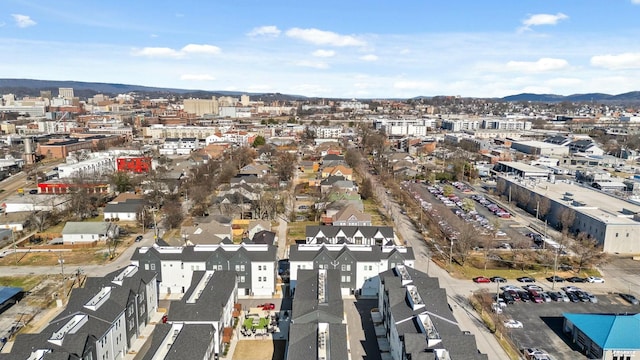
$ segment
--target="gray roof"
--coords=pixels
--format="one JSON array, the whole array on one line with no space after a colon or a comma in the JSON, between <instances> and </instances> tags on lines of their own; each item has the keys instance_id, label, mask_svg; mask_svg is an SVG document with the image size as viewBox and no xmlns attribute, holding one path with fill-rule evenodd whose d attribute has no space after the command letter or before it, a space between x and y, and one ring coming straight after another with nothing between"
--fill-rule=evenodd
<instances>
[{"instance_id":1,"label":"gray roof","mask_svg":"<svg viewBox=\"0 0 640 360\"><path fill-rule=\"evenodd\" d=\"M166 338L169 334L172 328L172 324L163 323L159 323L154 326L154 329L150 337L148 348L145 353L141 360L155 360L155 354Z\"/></svg>"},{"instance_id":2,"label":"gray roof","mask_svg":"<svg viewBox=\"0 0 640 360\"><path fill-rule=\"evenodd\" d=\"M71 235L76 234L93 234L106 235L111 226L115 226L116 225L108 222L67 222L62 230L62 234L67 234Z\"/></svg>"},{"instance_id":3,"label":"gray roof","mask_svg":"<svg viewBox=\"0 0 640 360\"><path fill-rule=\"evenodd\" d=\"M141 210L144 205L144 201L141 199L127 199L125 202L107 203L104 209L104 213L137 213Z\"/></svg>"},{"instance_id":4,"label":"gray roof","mask_svg":"<svg viewBox=\"0 0 640 360\"><path fill-rule=\"evenodd\" d=\"M415 256L412 247L371 245L352 245L348 244L332 245L319 245L298 244L290 246L289 257L290 261L311 261L318 257L320 254L325 253L332 259L336 259L341 255L346 252L348 253L359 262L376 262L382 259L387 259L394 255L397 255L406 260L415 260ZM359 249L357 252L351 249ZM366 248L366 252L361 250Z\"/></svg>"},{"instance_id":5,"label":"gray roof","mask_svg":"<svg viewBox=\"0 0 640 360\"><path fill-rule=\"evenodd\" d=\"M321 231L325 238L333 238L341 231L348 237L350 238L359 231L365 238L372 238L379 232L385 239L392 239L394 236L393 227L387 226L342 226L321 225L317 226L307 226L305 230L305 237L315 237Z\"/></svg>"},{"instance_id":6,"label":"gray roof","mask_svg":"<svg viewBox=\"0 0 640 360\"><path fill-rule=\"evenodd\" d=\"M164 360L184 360L185 358L192 359L206 359L209 354L207 352L214 340L214 331L216 331L212 325L208 324L185 324L182 328L165 357Z\"/></svg>"},{"instance_id":7,"label":"gray roof","mask_svg":"<svg viewBox=\"0 0 640 360\"><path fill-rule=\"evenodd\" d=\"M405 339L405 348L408 353L417 353L437 349L446 349L452 359L485 360L487 356L478 352L474 336L463 334L459 328L448 303L446 291L439 287L438 279L430 277L426 274L409 267L405 267L411 280L411 284L415 286L426 307L413 310L408 302L406 289L401 278L398 273L396 268L380 273L380 277L384 287L384 294L387 294L389 301L389 310L396 322L396 328L400 337ZM442 341L431 348L427 346L426 339L415 319L420 314L424 313L428 311L432 322L441 337ZM413 318L413 320L401 322L399 320ZM420 336L414 336L410 334L417 334Z\"/></svg>"},{"instance_id":8,"label":"gray roof","mask_svg":"<svg viewBox=\"0 0 640 360\"><path fill-rule=\"evenodd\" d=\"M290 333L288 350L286 359L290 360L297 360L318 359L318 323L306 323L304 324L292 324L290 327ZM349 357L347 350L347 337L346 324L329 324L329 351L328 358L333 359L348 359Z\"/></svg>"},{"instance_id":9,"label":"gray roof","mask_svg":"<svg viewBox=\"0 0 640 360\"><path fill-rule=\"evenodd\" d=\"M275 232L264 230L256 233L251 240L254 244L266 244L273 245L275 240L276 235Z\"/></svg>"},{"instance_id":10,"label":"gray roof","mask_svg":"<svg viewBox=\"0 0 640 360\"><path fill-rule=\"evenodd\" d=\"M206 275L206 271L194 271L191 284L181 300L177 301L172 301L168 315L169 321L189 322L220 321L222 318L224 306L228 303L230 297L233 297L233 293L236 286L236 271L220 270L222 271L215 271L211 277L206 283L205 287L201 289L199 296L195 302L189 303L188 302L193 293L198 290L197 286L202 278Z\"/></svg>"},{"instance_id":11,"label":"gray roof","mask_svg":"<svg viewBox=\"0 0 640 360\"><path fill-rule=\"evenodd\" d=\"M220 255L230 259L240 253L252 261L258 261L263 262L276 261L277 253L277 247L272 245L251 245L243 244L239 245L229 244L212 245L177 247L162 247L158 246L148 247L137 247L131 258L133 260L139 260L151 257L163 260L181 260L184 262L203 262L210 258ZM179 249L179 251L174 250Z\"/></svg>"},{"instance_id":12,"label":"gray roof","mask_svg":"<svg viewBox=\"0 0 640 360\"><path fill-rule=\"evenodd\" d=\"M340 271L336 269L332 269L326 270L327 274L326 285L325 289L326 293L326 301L321 303L318 301L318 269L300 269L298 272L298 280L294 295L292 306L292 323L308 323L310 322L341 323L344 315L340 284Z\"/></svg>"}]
</instances>

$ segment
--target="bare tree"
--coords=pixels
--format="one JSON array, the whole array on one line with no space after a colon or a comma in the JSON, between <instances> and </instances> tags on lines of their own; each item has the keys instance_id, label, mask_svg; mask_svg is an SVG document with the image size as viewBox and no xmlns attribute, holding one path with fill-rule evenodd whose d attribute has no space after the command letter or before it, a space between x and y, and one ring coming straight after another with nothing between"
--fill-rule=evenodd
<instances>
[{"instance_id":1,"label":"bare tree","mask_svg":"<svg viewBox=\"0 0 640 360\"><path fill-rule=\"evenodd\" d=\"M458 262L462 265L464 265L469 256L472 249L476 246L478 238L477 237L476 231L472 224L466 223L459 229L459 234L457 234L453 240L453 252L457 257Z\"/></svg>"},{"instance_id":2,"label":"bare tree","mask_svg":"<svg viewBox=\"0 0 640 360\"><path fill-rule=\"evenodd\" d=\"M537 203L537 215L540 219L544 219L549 212L551 207L550 200L545 196L536 195Z\"/></svg>"},{"instance_id":3,"label":"bare tree","mask_svg":"<svg viewBox=\"0 0 640 360\"><path fill-rule=\"evenodd\" d=\"M606 255L602 250L596 239L591 238L587 233L580 232L570 248L575 253L575 257L578 265L578 272L585 268L596 266L602 263L606 260Z\"/></svg>"}]
</instances>

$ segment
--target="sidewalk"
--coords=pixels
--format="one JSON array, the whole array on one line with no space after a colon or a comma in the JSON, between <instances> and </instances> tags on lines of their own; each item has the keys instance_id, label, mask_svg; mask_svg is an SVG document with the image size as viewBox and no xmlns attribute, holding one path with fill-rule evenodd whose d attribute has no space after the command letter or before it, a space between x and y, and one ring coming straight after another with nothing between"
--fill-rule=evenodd
<instances>
[{"instance_id":1,"label":"sidewalk","mask_svg":"<svg viewBox=\"0 0 640 360\"><path fill-rule=\"evenodd\" d=\"M130 348L124 358L125 359L131 360L135 359L139 351L144 347L146 342L150 339L151 335L155 328L155 325L161 322L164 312L155 312L152 316L150 321L147 325L142 331L140 335L133 341Z\"/></svg>"}]
</instances>

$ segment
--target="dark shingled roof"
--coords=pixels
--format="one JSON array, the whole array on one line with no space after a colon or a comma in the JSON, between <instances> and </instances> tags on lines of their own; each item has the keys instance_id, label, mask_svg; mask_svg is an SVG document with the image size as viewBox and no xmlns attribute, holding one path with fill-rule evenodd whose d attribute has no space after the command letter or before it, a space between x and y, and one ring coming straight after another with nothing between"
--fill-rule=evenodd
<instances>
[{"instance_id":1,"label":"dark shingled roof","mask_svg":"<svg viewBox=\"0 0 640 360\"><path fill-rule=\"evenodd\" d=\"M344 315L340 284L340 271L332 269L327 270L326 289L326 300L323 304L318 302L318 269L309 270L301 269L298 272L298 284L296 287L292 307L292 323L322 322L331 323L341 323Z\"/></svg>"},{"instance_id":2,"label":"dark shingled roof","mask_svg":"<svg viewBox=\"0 0 640 360\"><path fill-rule=\"evenodd\" d=\"M380 273L380 277L384 287L384 293L388 294L389 304L389 310L396 322L396 328L399 336L404 339L407 353L420 353L437 349L446 349L452 359L487 360L487 355L478 353L475 336L462 333L457 324L452 312L449 307L445 290L439 287L438 279L430 277L426 274L409 267L405 267L411 279L411 284L415 286L426 307L413 310L407 299L406 289L396 268ZM420 314L427 312L430 318L443 341L431 347L427 346L426 336L422 334L418 324L414 319ZM413 321L399 321L413 317Z\"/></svg>"},{"instance_id":3,"label":"dark shingled roof","mask_svg":"<svg viewBox=\"0 0 640 360\"><path fill-rule=\"evenodd\" d=\"M180 251L170 251L164 252L163 249L178 249L175 247L138 247L132 255L131 260L139 260L149 257L153 257L164 260L180 260L184 262L191 262L196 261L203 262L212 257L219 254L229 259L236 255L239 251L251 261L276 261L277 247L272 245L243 245L239 247L229 244L230 245L210 246L188 246L179 248ZM259 250L247 250L248 246L258 247ZM267 246L266 250L262 250L263 246Z\"/></svg>"},{"instance_id":4,"label":"dark shingled roof","mask_svg":"<svg viewBox=\"0 0 640 360\"><path fill-rule=\"evenodd\" d=\"M197 300L192 303L187 303L192 294L197 290L196 286L207 273L204 271L194 271L191 284L181 300L177 301L172 301L168 315L168 320L181 322L186 321L196 322L211 321L220 321L223 314L223 309L231 296L236 286L236 272L223 270L221 271L215 271L202 290Z\"/></svg>"},{"instance_id":5,"label":"dark shingled roof","mask_svg":"<svg viewBox=\"0 0 640 360\"><path fill-rule=\"evenodd\" d=\"M292 324L290 327L290 335L287 356L287 360L297 360L318 359L318 323L306 323L304 324ZM329 324L329 351L328 358L333 359L348 359L347 344L347 337L346 324Z\"/></svg>"},{"instance_id":6,"label":"dark shingled roof","mask_svg":"<svg viewBox=\"0 0 640 360\"><path fill-rule=\"evenodd\" d=\"M205 359L209 348L214 340L214 327L210 324L185 324L180 331L164 359L165 360L203 359Z\"/></svg>"},{"instance_id":7,"label":"dark shingled roof","mask_svg":"<svg viewBox=\"0 0 640 360\"><path fill-rule=\"evenodd\" d=\"M356 246L361 249L366 249L366 251L354 251L350 250L350 245L346 244L342 244L342 246L332 245L328 246L324 245L319 246L317 245L298 244L290 246L289 257L290 261L311 261L318 257L321 253L326 253L332 259L336 259L346 251L359 262L375 262L383 259L387 259L395 254L399 255L406 260L416 260L412 247L400 247L390 246L386 247L380 246L373 246L351 245ZM316 250L305 250L307 249L318 249Z\"/></svg>"}]
</instances>

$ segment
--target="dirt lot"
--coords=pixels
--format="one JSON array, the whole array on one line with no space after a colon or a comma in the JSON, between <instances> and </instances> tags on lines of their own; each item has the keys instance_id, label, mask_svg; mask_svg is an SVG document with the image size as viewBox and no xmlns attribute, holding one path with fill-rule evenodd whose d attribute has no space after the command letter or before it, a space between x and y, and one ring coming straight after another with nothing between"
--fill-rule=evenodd
<instances>
[{"instance_id":1,"label":"dirt lot","mask_svg":"<svg viewBox=\"0 0 640 360\"><path fill-rule=\"evenodd\" d=\"M232 360L269 360L284 359L284 350L285 346L284 341L258 340L243 340L237 342Z\"/></svg>"}]
</instances>

